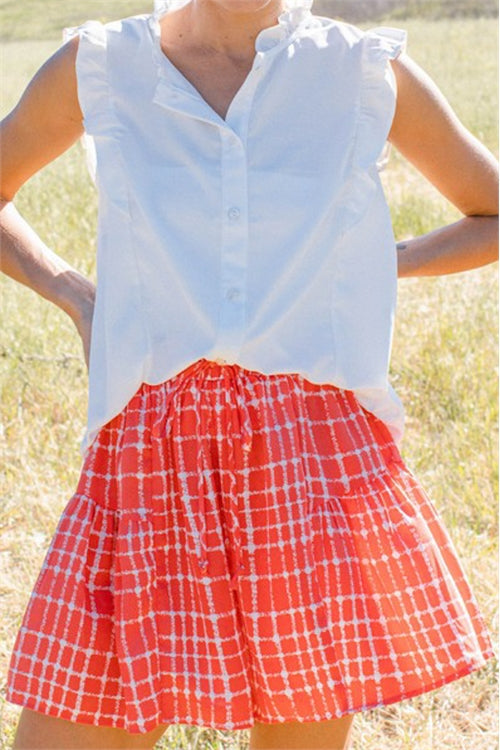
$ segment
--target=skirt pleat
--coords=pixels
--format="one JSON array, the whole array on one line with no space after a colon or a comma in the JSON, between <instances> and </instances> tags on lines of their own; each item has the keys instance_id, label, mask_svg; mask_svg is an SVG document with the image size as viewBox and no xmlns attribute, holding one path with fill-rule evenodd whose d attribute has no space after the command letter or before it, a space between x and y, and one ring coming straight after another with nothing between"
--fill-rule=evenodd
<instances>
[{"instance_id":1,"label":"skirt pleat","mask_svg":"<svg viewBox=\"0 0 500 750\"><path fill-rule=\"evenodd\" d=\"M104 426L86 453L77 488L62 514L19 630L8 673L7 700L38 711L77 722L148 732L160 724L181 723L231 730L250 728L254 722L323 721L418 695L482 667L493 654L490 638L451 541L431 501L403 461L385 425L359 405L352 392L309 382L299 374L264 374L203 358L163 384L143 384L121 413Z\"/></svg>"}]
</instances>

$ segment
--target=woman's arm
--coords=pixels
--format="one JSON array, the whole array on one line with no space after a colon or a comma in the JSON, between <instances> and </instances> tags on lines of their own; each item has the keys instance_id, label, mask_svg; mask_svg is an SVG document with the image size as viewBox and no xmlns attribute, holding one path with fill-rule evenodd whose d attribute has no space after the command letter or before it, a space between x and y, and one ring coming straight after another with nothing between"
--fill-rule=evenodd
<instances>
[{"instance_id":1,"label":"woman's arm","mask_svg":"<svg viewBox=\"0 0 500 750\"><path fill-rule=\"evenodd\" d=\"M95 290L92 283L48 248L17 211L12 201L20 187L36 172L70 147L83 132L82 115L78 101L75 64L78 41L77 37L58 50L40 69L30 83L16 107L0 124L0 162L2 166L0 174L0 269L14 279L29 287L64 310L73 320L82 338L87 365Z\"/></svg>"},{"instance_id":2,"label":"woman's arm","mask_svg":"<svg viewBox=\"0 0 500 750\"><path fill-rule=\"evenodd\" d=\"M398 273L400 277L447 274L479 267L498 259L498 165L491 153L463 126L438 88L422 69L404 53L392 63L398 89L396 111L388 140L447 198L464 214L464 218L452 224L416 238L398 244Z\"/></svg>"}]
</instances>

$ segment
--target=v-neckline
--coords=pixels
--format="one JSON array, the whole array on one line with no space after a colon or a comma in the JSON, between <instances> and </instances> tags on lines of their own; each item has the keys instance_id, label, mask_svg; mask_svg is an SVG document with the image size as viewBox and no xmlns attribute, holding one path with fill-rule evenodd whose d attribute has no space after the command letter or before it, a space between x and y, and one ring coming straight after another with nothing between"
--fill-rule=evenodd
<instances>
[{"instance_id":1,"label":"v-neckline","mask_svg":"<svg viewBox=\"0 0 500 750\"><path fill-rule=\"evenodd\" d=\"M216 109L212 106L198 88L180 69L171 59L164 50L161 45L161 40L158 39L159 53L162 57L162 63L168 67L172 75L179 80L179 87L193 97L198 100L214 115L227 125L233 105L248 82L251 75L260 64L260 59L258 53L254 56L251 67L229 102L224 116L218 113Z\"/></svg>"},{"instance_id":2,"label":"v-neckline","mask_svg":"<svg viewBox=\"0 0 500 750\"><path fill-rule=\"evenodd\" d=\"M157 65L159 75L167 75L172 85L186 93L203 105L209 114L211 120L215 119L220 125L229 126L230 116L235 104L256 70L260 68L265 60L269 60L284 47L292 43L305 21L312 17L311 13L306 13L298 22L294 23L289 11L285 11L278 17L278 24L263 29L258 35L255 42L255 56L251 67L243 82L232 98L223 117L211 106L198 89L182 72L173 62L164 50L161 44L161 32L160 19L165 13L154 12L147 16L148 26L153 47L153 52ZM274 43L264 49L259 49L261 40L266 38Z\"/></svg>"}]
</instances>

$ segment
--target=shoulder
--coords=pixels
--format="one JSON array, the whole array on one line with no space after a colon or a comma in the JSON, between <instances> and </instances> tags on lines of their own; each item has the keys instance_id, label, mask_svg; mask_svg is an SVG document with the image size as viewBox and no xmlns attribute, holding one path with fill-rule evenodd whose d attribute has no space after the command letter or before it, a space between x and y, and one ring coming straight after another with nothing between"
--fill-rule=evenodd
<instances>
[{"instance_id":1,"label":"shoulder","mask_svg":"<svg viewBox=\"0 0 500 750\"><path fill-rule=\"evenodd\" d=\"M80 99L87 114L97 107L107 109L105 100L108 95L107 87L112 79L127 78L144 56L144 41L152 35L151 14L140 14L105 23L95 20L89 20L76 27L64 29L65 46L70 49L77 80Z\"/></svg>"},{"instance_id":2,"label":"shoulder","mask_svg":"<svg viewBox=\"0 0 500 750\"><path fill-rule=\"evenodd\" d=\"M329 44L341 43L348 48L363 46L368 49L379 50L380 54L386 53L395 57L406 48L407 34L406 30L397 27L381 26L366 29L362 29L356 25L323 16L312 16L310 21L306 26L306 34L324 43Z\"/></svg>"},{"instance_id":3,"label":"shoulder","mask_svg":"<svg viewBox=\"0 0 500 750\"><path fill-rule=\"evenodd\" d=\"M356 71L364 79L377 78L387 73L387 62L394 60L406 49L407 35L404 29L384 26L362 29L352 24L321 16L312 16L311 20L302 31L299 41L304 51L313 49L328 67L347 73Z\"/></svg>"},{"instance_id":4,"label":"shoulder","mask_svg":"<svg viewBox=\"0 0 500 750\"><path fill-rule=\"evenodd\" d=\"M140 14L105 23L98 20L92 19L86 21L79 26L64 28L64 37L65 41L76 39L81 41L89 46L105 48L112 40L138 39L144 36L149 30L153 22L152 14Z\"/></svg>"},{"instance_id":5,"label":"shoulder","mask_svg":"<svg viewBox=\"0 0 500 750\"><path fill-rule=\"evenodd\" d=\"M351 48L356 46L363 38L364 32L356 26L325 16L317 16L313 15L306 24L305 23L299 36L302 42L304 38L311 40L320 49L326 49L334 47L339 47Z\"/></svg>"}]
</instances>

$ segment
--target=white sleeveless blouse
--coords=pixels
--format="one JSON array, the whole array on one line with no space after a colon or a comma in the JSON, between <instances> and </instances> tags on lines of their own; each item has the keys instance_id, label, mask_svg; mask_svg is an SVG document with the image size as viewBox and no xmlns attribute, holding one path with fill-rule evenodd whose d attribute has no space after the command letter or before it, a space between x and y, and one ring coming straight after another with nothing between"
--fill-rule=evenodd
<instances>
[{"instance_id":1,"label":"white sleeveless blouse","mask_svg":"<svg viewBox=\"0 0 500 750\"><path fill-rule=\"evenodd\" d=\"M97 287L90 356L88 422L81 448L84 453L101 427L123 409L143 381L152 385L171 377L199 358L220 359L265 373L299 373L314 383L328 383L354 391L361 404L385 422L397 441L402 436L403 408L387 380L397 287L396 251L390 216L377 168L394 115L396 91L394 74L388 61L405 49L405 31L382 27L365 33L353 26L316 16L303 7L284 11L277 25L259 33L253 67L231 104L224 121L160 50L159 13L132 17L104 25L92 20L66 34L78 34L77 74L78 92L99 197Z\"/></svg>"}]
</instances>

